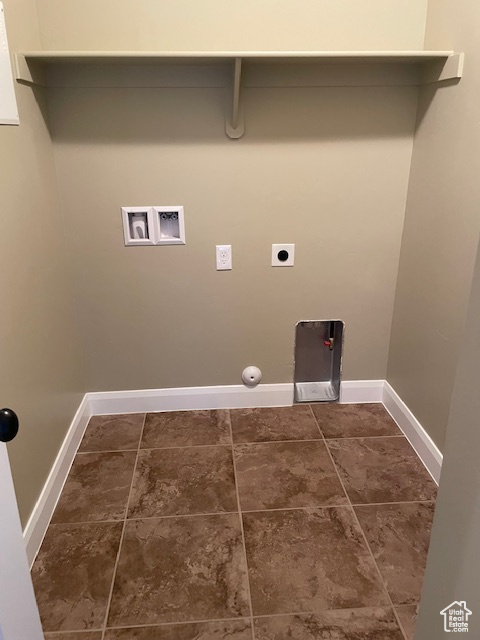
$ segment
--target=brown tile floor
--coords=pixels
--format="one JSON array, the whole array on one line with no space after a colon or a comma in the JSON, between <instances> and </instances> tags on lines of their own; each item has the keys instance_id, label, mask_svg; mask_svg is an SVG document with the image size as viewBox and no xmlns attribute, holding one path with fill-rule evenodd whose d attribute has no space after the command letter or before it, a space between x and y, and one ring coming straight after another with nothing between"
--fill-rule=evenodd
<instances>
[{"instance_id":1,"label":"brown tile floor","mask_svg":"<svg viewBox=\"0 0 480 640\"><path fill-rule=\"evenodd\" d=\"M94 417L90 422L32 573L47 640L313 640L412 640L437 489L403 435L381 405L328 405L285 408L183 412Z\"/></svg>"}]
</instances>

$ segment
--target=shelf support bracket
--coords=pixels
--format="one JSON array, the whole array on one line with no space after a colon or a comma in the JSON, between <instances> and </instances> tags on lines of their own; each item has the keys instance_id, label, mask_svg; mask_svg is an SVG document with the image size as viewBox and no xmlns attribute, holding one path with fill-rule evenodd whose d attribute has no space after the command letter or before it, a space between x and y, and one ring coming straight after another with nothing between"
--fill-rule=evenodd
<instances>
[{"instance_id":1,"label":"shelf support bracket","mask_svg":"<svg viewBox=\"0 0 480 640\"><path fill-rule=\"evenodd\" d=\"M15 75L18 83L29 85L34 85L47 86L45 70L40 62L28 61L25 56L17 52L14 56Z\"/></svg>"},{"instance_id":2,"label":"shelf support bracket","mask_svg":"<svg viewBox=\"0 0 480 640\"><path fill-rule=\"evenodd\" d=\"M232 90L230 107L226 121L226 135L232 139L237 139L243 136L245 130L244 121L244 106L241 91L242 58L238 57L234 61Z\"/></svg>"},{"instance_id":3,"label":"shelf support bracket","mask_svg":"<svg viewBox=\"0 0 480 640\"><path fill-rule=\"evenodd\" d=\"M425 66L421 84L427 84L445 81L448 80L458 80L462 78L464 65L464 53L456 53L447 57L446 60L440 61L432 62Z\"/></svg>"}]
</instances>

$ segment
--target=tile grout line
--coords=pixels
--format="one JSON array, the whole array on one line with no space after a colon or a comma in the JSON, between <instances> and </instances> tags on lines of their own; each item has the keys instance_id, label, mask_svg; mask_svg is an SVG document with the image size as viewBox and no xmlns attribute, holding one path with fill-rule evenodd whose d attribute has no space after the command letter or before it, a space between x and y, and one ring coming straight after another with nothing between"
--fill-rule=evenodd
<instances>
[{"instance_id":1,"label":"tile grout line","mask_svg":"<svg viewBox=\"0 0 480 640\"><path fill-rule=\"evenodd\" d=\"M231 622L246 621L250 622L250 616L242 616L240 617L234 617L207 619L199 619L182 621L172 622L163 622L115 626L111 626L107 627L107 630L140 629L153 629L160 627L184 626L202 624L225 622Z\"/></svg>"},{"instance_id":2,"label":"tile grout line","mask_svg":"<svg viewBox=\"0 0 480 640\"><path fill-rule=\"evenodd\" d=\"M325 438L322 433L322 437L314 439L299 439L285 440L286 439L277 440L247 441L243 442L233 442L233 446L252 445L266 445L288 443L321 442L325 441L336 440L342 441L347 440L357 440L374 439L379 438L383 439L392 438L407 438L403 435L373 436L340 437L336 438ZM183 445L159 447L140 447L140 451L167 450L175 449L196 448L231 447L231 443L217 443L211 444ZM80 456L91 454L124 453L139 451L136 449L109 449L107 450L95 450L78 452L77 455Z\"/></svg>"},{"instance_id":3,"label":"tile grout line","mask_svg":"<svg viewBox=\"0 0 480 640\"><path fill-rule=\"evenodd\" d=\"M323 440L320 438L311 438L307 439L294 439L266 440L256 441L234 442L232 446L242 446L246 445L250 446L255 445L269 445L274 444L295 443L316 442L320 442Z\"/></svg>"},{"instance_id":4,"label":"tile grout line","mask_svg":"<svg viewBox=\"0 0 480 640\"><path fill-rule=\"evenodd\" d=\"M415 501L407 501L376 503L354 503L307 505L295 507L265 508L257 509L248 509L242 510L242 513L255 513L296 510L321 509L326 509L351 507L366 507L389 506L408 504L435 504L435 500L417 500ZM203 513L204 512L181 514L129 517L127 515L127 521L150 520L156 520L178 518L211 517L237 514L238 510L234 511L223 511ZM123 522L124 518L116 520L111 519L103 520L97 520L75 521L52 523L50 527L57 527L75 525L98 524L102 523L117 524Z\"/></svg>"},{"instance_id":5,"label":"tile grout line","mask_svg":"<svg viewBox=\"0 0 480 640\"><path fill-rule=\"evenodd\" d=\"M344 609L340 608L327 609L312 611L300 611L284 613L259 614L255 616L256 619L263 618L269 618L291 616L303 616L301 615L310 616L320 616L326 613L336 612L359 611L366 609L384 608L388 605L383 606L385 607L379 606L381 607L367 606L349 607ZM400 605L403 606L412 606L410 605Z\"/></svg>"},{"instance_id":6,"label":"tile grout line","mask_svg":"<svg viewBox=\"0 0 480 640\"><path fill-rule=\"evenodd\" d=\"M158 447L141 447L139 451L165 451L183 449L195 449L216 448L220 448L222 447L227 448L231 448L231 443L226 443L204 444L199 445L195 445L187 444L174 446Z\"/></svg>"},{"instance_id":7,"label":"tile grout line","mask_svg":"<svg viewBox=\"0 0 480 640\"><path fill-rule=\"evenodd\" d=\"M309 409L314 421L314 423L318 431L319 431L321 440L324 444L326 447L325 437L322 430L321 429L312 407L311 404L308 404Z\"/></svg>"},{"instance_id":8,"label":"tile grout line","mask_svg":"<svg viewBox=\"0 0 480 640\"><path fill-rule=\"evenodd\" d=\"M226 443L202 444L193 445L187 444L174 446L156 447L141 447L138 449L98 450L100 451L85 451L80 453L79 455L85 455L95 453L95 454L104 453L114 453L133 452L140 451L169 450L174 449L197 448L209 448L216 447L214 448L224 447L229 448L232 444L228 442Z\"/></svg>"},{"instance_id":9,"label":"tile grout line","mask_svg":"<svg viewBox=\"0 0 480 640\"><path fill-rule=\"evenodd\" d=\"M103 633L103 628L97 629L84 629L80 631L76 630L77 631L63 631L45 632L45 639L47 640L57 638L61 638L62 640L66 637L72 636L72 637L76 634L80 634L85 635L86 639L94 634Z\"/></svg>"},{"instance_id":10,"label":"tile grout line","mask_svg":"<svg viewBox=\"0 0 480 640\"><path fill-rule=\"evenodd\" d=\"M386 435L364 436L358 436L336 437L324 437L325 441L333 440L337 440L341 441L348 440L362 440L377 439L400 438L406 439L406 436L402 434L396 434L394 435Z\"/></svg>"},{"instance_id":11,"label":"tile grout line","mask_svg":"<svg viewBox=\"0 0 480 640\"><path fill-rule=\"evenodd\" d=\"M113 594L114 585L119 562L122 549L127 521L128 511L138 462L140 449L141 444L146 421L147 413L145 413L137 449L137 453L129 491L125 507L125 513L119 545L113 572L111 586L107 603L104 621L102 627L102 640L105 640L107 625Z\"/></svg>"},{"instance_id":12,"label":"tile grout line","mask_svg":"<svg viewBox=\"0 0 480 640\"><path fill-rule=\"evenodd\" d=\"M358 507L366 507L387 506L391 506L409 504L436 504L436 500L412 500L410 501L387 502L369 503L351 503L351 506L355 508Z\"/></svg>"},{"instance_id":13,"label":"tile grout line","mask_svg":"<svg viewBox=\"0 0 480 640\"><path fill-rule=\"evenodd\" d=\"M209 513L202 513L182 514L146 516L128 517L125 519L128 521L151 520L155 520L177 518L202 517L208 517L230 515L238 513L236 509L235 511L221 511ZM116 524L124 522L125 517L118 520L95 520L58 523L50 525L54 527L73 525L80 525L106 523Z\"/></svg>"},{"instance_id":14,"label":"tile grout line","mask_svg":"<svg viewBox=\"0 0 480 640\"><path fill-rule=\"evenodd\" d=\"M178 518L181 519L185 518L206 517L210 517L230 515L238 513L238 509L234 511L222 511L207 513L200 512L198 513L176 514L168 515L140 516L132 517L128 517L125 519L129 522L148 520L158 520ZM87 524L104 522L115 523L123 522L124 518L120 520L92 521L86 521L71 523L59 523L59 525L52 525L54 526L58 526L62 524Z\"/></svg>"},{"instance_id":15,"label":"tile grout line","mask_svg":"<svg viewBox=\"0 0 480 640\"><path fill-rule=\"evenodd\" d=\"M331 461L334 467L335 471L347 498L352 513L355 521L360 531L368 552L374 564L381 584L383 588L400 630L406 640L408 640L407 635L404 629L389 593L385 582L367 539L356 513L339 472L322 431L321 430L312 408L309 404L311 412L322 435Z\"/></svg>"},{"instance_id":16,"label":"tile grout line","mask_svg":"<svg viewBox=\"0 0 480 640\"><path fill-rule=\"evenodd\" d=\"M383 503L367 503L353 504L349 502L341 504L330 504L308 505L293 507L268 508L243 510L242 513L266 513L280 511L323 509L334 509L354 507L366 507L391 506L409 504L435 504L435 501L418 500L418 501L397 502ZM207 515L224 515L221 511L220 513L208 514ZM206 514L192 514L195 515L204 515ZM178 516L170 516L174 518Z\"/></svg>"},{"instance_id":17,"label":"tile grout line","mask_svg":"<svg viewBox=\"0 0 480 640\"><path fill-rule=\"evenodd\" d=\"M113 453L122 453L137 452L137 449L134 449L131 448L127 449L115 449L95 450L78 452L76 455L79 456L94 454Z\"/></svg>"},{"instance_id":18,"label":"tile grout line","mask_svg":"<svg viewBox=\"0 0 480 640\"><path fill-rule=\"evenodd\" d=\"M230 410L227 410L228 422L231 440L231 448L234 478L237 502L238 513L241 531L243 550L246 572L246 580L248 597L248 601L250 612L250 619L252 640L255 640L255 636L253 612L253 607L251 595L250 580L250 574L248 564L244 529L240 497L239 490L235 457L235 453L233 437L233 431L232 427L231 414Z\"/></svg>"},{"instance_id":19,"label":"tile grout line","mask_svg":"<svg viewBox=\"0 0 480 640\"><path fill-rule=\"evenodd\" d=\"M62 631L46 632L49 637L61 636L80 633L87 635L110 630L141 629L154 629L158 627L189 626L190 625L208 623L246 621L250 622L250 616L242 616L240 617L214 618L212 619L199 619L183 621L149 623L141 624L136 624L113 626L108 626L103 630L102 628L96 629L92 629L77 631Z\"/></svg>"},{"instance_id":20,"label":"tile grout line","mask_svg":"<svg viewBox=\"0 0 480 640\"><path fill-rule=\"evenodd\" d=\"M256 509L246 509L242 511L243 514L256 513L269 513L281 511L295 511L299 510L302 511L324 509L331 509L348 508L350 505L346 503L342 504L316 505L307 505L295 507L266 508Z\"/></svg>"},{"instance_id":21,"label":"tile grout line","mask_svg":"<svg viewBox=\"0 0 480 640\"><path fill-rule=\"evenodd\" d=\"M193 448L232 447L232 442L228 442L226 443L196 444L188 444L172 446L156 447L141 447L140 451L163 450ZM322 442L322 438L297 439L285 440L287 439L275 440L248 441L234 442L233 441L233 446L272 444L314 442ZM78 455L106 453L120 453L137 451L137 449L111 449L107 450L96 450L79 452ZM390 436L394 438L398 436Z\"/></svg>"},{"instance_id":22,"label":"tile grout line","mask_svg":"<svg viewBox=\"0 0 480 640\"><path fill-rule=\"evenodd\" d=\"M162 622L113 626L107 626L105 630L145 629L154 629L158 627L163 627L184 626L222 622L229 622L250 621L250 616L243 616L231 618L198 619L176 622ZM257 614L253 619L286 617L291 616L304 616L317 615L329 612L342 612L367 609L376 608L374 607L351 607L343 609L341 608L327 609L320 611L296 611L281 613ZM77 631L60 631L46 632L48 637L52 637L77 634L79 633L78 629ZM102 628L85 630L80 632L86 635L102 632ZM416 606L419 604L417 603L406 605L398 605L398 608Z\"/></svg>"}]
</instances>

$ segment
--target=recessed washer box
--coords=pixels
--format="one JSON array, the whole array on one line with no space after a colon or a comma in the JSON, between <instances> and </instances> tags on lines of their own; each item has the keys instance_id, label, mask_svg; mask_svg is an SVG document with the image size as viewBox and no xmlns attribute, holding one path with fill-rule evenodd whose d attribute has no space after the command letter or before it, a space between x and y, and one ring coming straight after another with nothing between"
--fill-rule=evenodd
<instances>
[{"instance_id":1,"label":"recessed washer box","mask_svg":"<svg viewBox=\"0 0 480 640\"><path fill-rule=\"evenodd\" d=\"M160 245L174 245L185 244L185 235L184 212L183 206L153 206L157 235L155 244Z\"/></svg>"},{"instance_id":2,"label":"recessed washer box","mask_svg":"<svg viewBox=\"0 0 480 640\"><path fill-rule=\"evenodd\" d=\"M133 207L122 207L122 215L125 246L163 245L185 245L185 237L184 211L183 206L148 206L142 207L137 206Z\"/></svg>"},{"instance_id":3,"label":"recessed washer box","mask_svg":"<svg viewBox=\"0 0 480 640\"><path fill-rule=\"evenodd\" d=\"M122 214L124 234L125 246L137 246L154 245L156 237L155 228L155 215L151 207L148 206L144 207L122 207Z\"/></svg>"}]
</instances>

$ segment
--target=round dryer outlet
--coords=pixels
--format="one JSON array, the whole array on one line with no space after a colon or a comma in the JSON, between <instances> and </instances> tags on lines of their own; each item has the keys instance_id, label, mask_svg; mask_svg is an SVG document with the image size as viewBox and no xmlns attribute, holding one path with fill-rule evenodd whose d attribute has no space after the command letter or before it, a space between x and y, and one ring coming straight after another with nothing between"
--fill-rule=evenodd
<instances>
[{"instance_id":1,"label":"round dryer outlet","mask_svg":"<svg viewBox=\"0 0 480 640\"><path fill-rule=\"evenodd\" d=\"M294 266L294 262L295 244L272 244L272 261L271 265L275 267L290 267Z\"/></svg>"}]
</instances>

